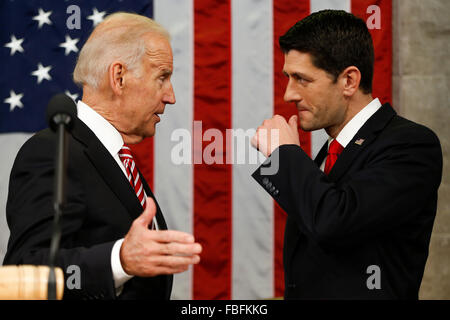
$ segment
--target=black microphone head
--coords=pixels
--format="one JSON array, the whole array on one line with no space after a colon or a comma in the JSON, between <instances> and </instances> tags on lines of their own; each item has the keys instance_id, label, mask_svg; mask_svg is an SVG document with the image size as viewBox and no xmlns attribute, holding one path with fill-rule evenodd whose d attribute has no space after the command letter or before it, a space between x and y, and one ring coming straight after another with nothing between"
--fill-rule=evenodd
<instances>
[{"instance_id":1,"label":"black microphone head","mask_svg":"<svg viewBox=\"0 0 450 320\"><path fill-rule=\"evenodd\" d=\"M77 113L75 102L69 97L65 94L61 93L52 97L48 104L47 111L47 121L51 129L55 131L59 124L64 124L69 131L72 129L75 117L76 117Z\"/></svg>"}]
</instances>

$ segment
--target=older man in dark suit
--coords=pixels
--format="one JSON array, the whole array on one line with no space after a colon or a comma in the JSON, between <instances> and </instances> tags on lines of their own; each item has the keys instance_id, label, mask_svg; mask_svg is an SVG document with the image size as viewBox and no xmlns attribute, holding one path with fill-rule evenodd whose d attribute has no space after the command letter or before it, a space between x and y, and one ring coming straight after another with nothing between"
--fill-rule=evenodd
<instances>
[{"instance_id":1,"label":"older man in dark suit","mask_svg":"<svg viewBox=\"0 0 450 320\"><path fill-rule=\"evenodd\" d=\"M72 265L80 267L81 288L65 288L64 298L97 299L170 299L173 273L185 271L191 264L199 263L201 247L190 234L168 230L160 209L144 178L138 170L129 146L153 135L166 105L176 103L170 80L173 68L172 55L168 33L158 24L149 18L133 14L118 13L110 16L95 28L80 53L74 73L74 80L83 86L83 98L78 103L78 118L69 137L69 158L67 188L67 205L63 210L61 248L55 263L65 271ZM20 149L12 170L7 205L7 219L11 234L4 264L47 264L52 228L52 199L56 135L48 129L36 134Z\"/></svg>"},{"instance_id":2,"label":"older man in dark suit","mask_svg":"<svg viewBox=\"0 0 450 320\"><path fill-rule=\"evenodd\" d=\"M372 40L364 21L347 12L326 10L311 15L297 23L280 38L280 44L285 56L284 73L289 79L284 100L295 103L299 113L287 121L278 114L262 123L252 141L253 145L270 158L252 175L274 198L287 213L284 247L285 297L289 299L417 299L428 252L428 248L437 206L437 191L442 177L442 154L439 140L433 132L425 127L398 116L389 104L382 105L378 99L371 96L374 58ZM300 147L297 125L298 120L302 129L308 131L324 128L330 137L313 162ZM264 167L271 167L273 174L265 174ZM273 132L278 133L278 141L272 140Z\"/></svg>"}]
</instances>

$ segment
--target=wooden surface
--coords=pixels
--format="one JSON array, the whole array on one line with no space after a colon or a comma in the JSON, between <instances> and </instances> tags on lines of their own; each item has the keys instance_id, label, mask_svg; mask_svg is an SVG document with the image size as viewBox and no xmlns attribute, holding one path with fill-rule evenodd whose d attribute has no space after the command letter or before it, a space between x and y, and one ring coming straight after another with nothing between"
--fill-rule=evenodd
<instances>
[{"instance_id":1,"label":"wooden surface","mask_svg":"<svg viewBox=\"0 0 450 320\"><path fill-rule=\"evenodd\" d=\"M21 266L5 266L0 268L0 300L47 300L48 282L49 267L47 266L19 265ZM61 300L63 295L64 285L64 278L62 270L59 268L55 268L55 272L57 281L57 299Z\"/></svg>"}]
</instances>

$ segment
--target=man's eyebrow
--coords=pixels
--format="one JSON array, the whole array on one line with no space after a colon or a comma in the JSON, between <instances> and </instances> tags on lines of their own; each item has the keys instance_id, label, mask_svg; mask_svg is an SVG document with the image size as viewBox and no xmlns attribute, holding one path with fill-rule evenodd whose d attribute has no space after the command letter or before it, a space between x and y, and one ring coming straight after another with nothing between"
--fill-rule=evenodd
<instances>
[{"instance_id":1,"label":"man's eyebrow","mask_svg":"<svg viewBox=\"0 0 450 320\"><path fill-rule=\"evenodd\" d=\"M290 74L289 74L284 70L283 69L283 74L287 77L292 76L298 78L302 78L306 80L312 80L311 77L308 76L300 72L293 72Z\"/></svg>"}]
</instances>

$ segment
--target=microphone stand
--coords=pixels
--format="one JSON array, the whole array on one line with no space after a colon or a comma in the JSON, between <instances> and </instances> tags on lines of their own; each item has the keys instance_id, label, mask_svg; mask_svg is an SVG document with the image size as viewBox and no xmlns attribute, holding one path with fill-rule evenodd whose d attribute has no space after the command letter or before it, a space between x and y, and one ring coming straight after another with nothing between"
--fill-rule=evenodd
<instances>
[{"instance_id":1,"label":"microphone stand","mask_svg":"<svg viewBox=\"0 0 450 320\"><path fill-rule=\"evenodd\" d=\"M70 116L63 114L56 114L53 119L57 126L57 146L55 164L55 175L54 198L54 210L53 231L50 248L49 257L49 267L50 267L48 283L48 300L56 300L56 286L55 263L56 255L58 251L61 235L61 223L60 221L66 201L66 171L67 167L68 145L66 125L71 121Z\"/></svg>"}]
</instances>

